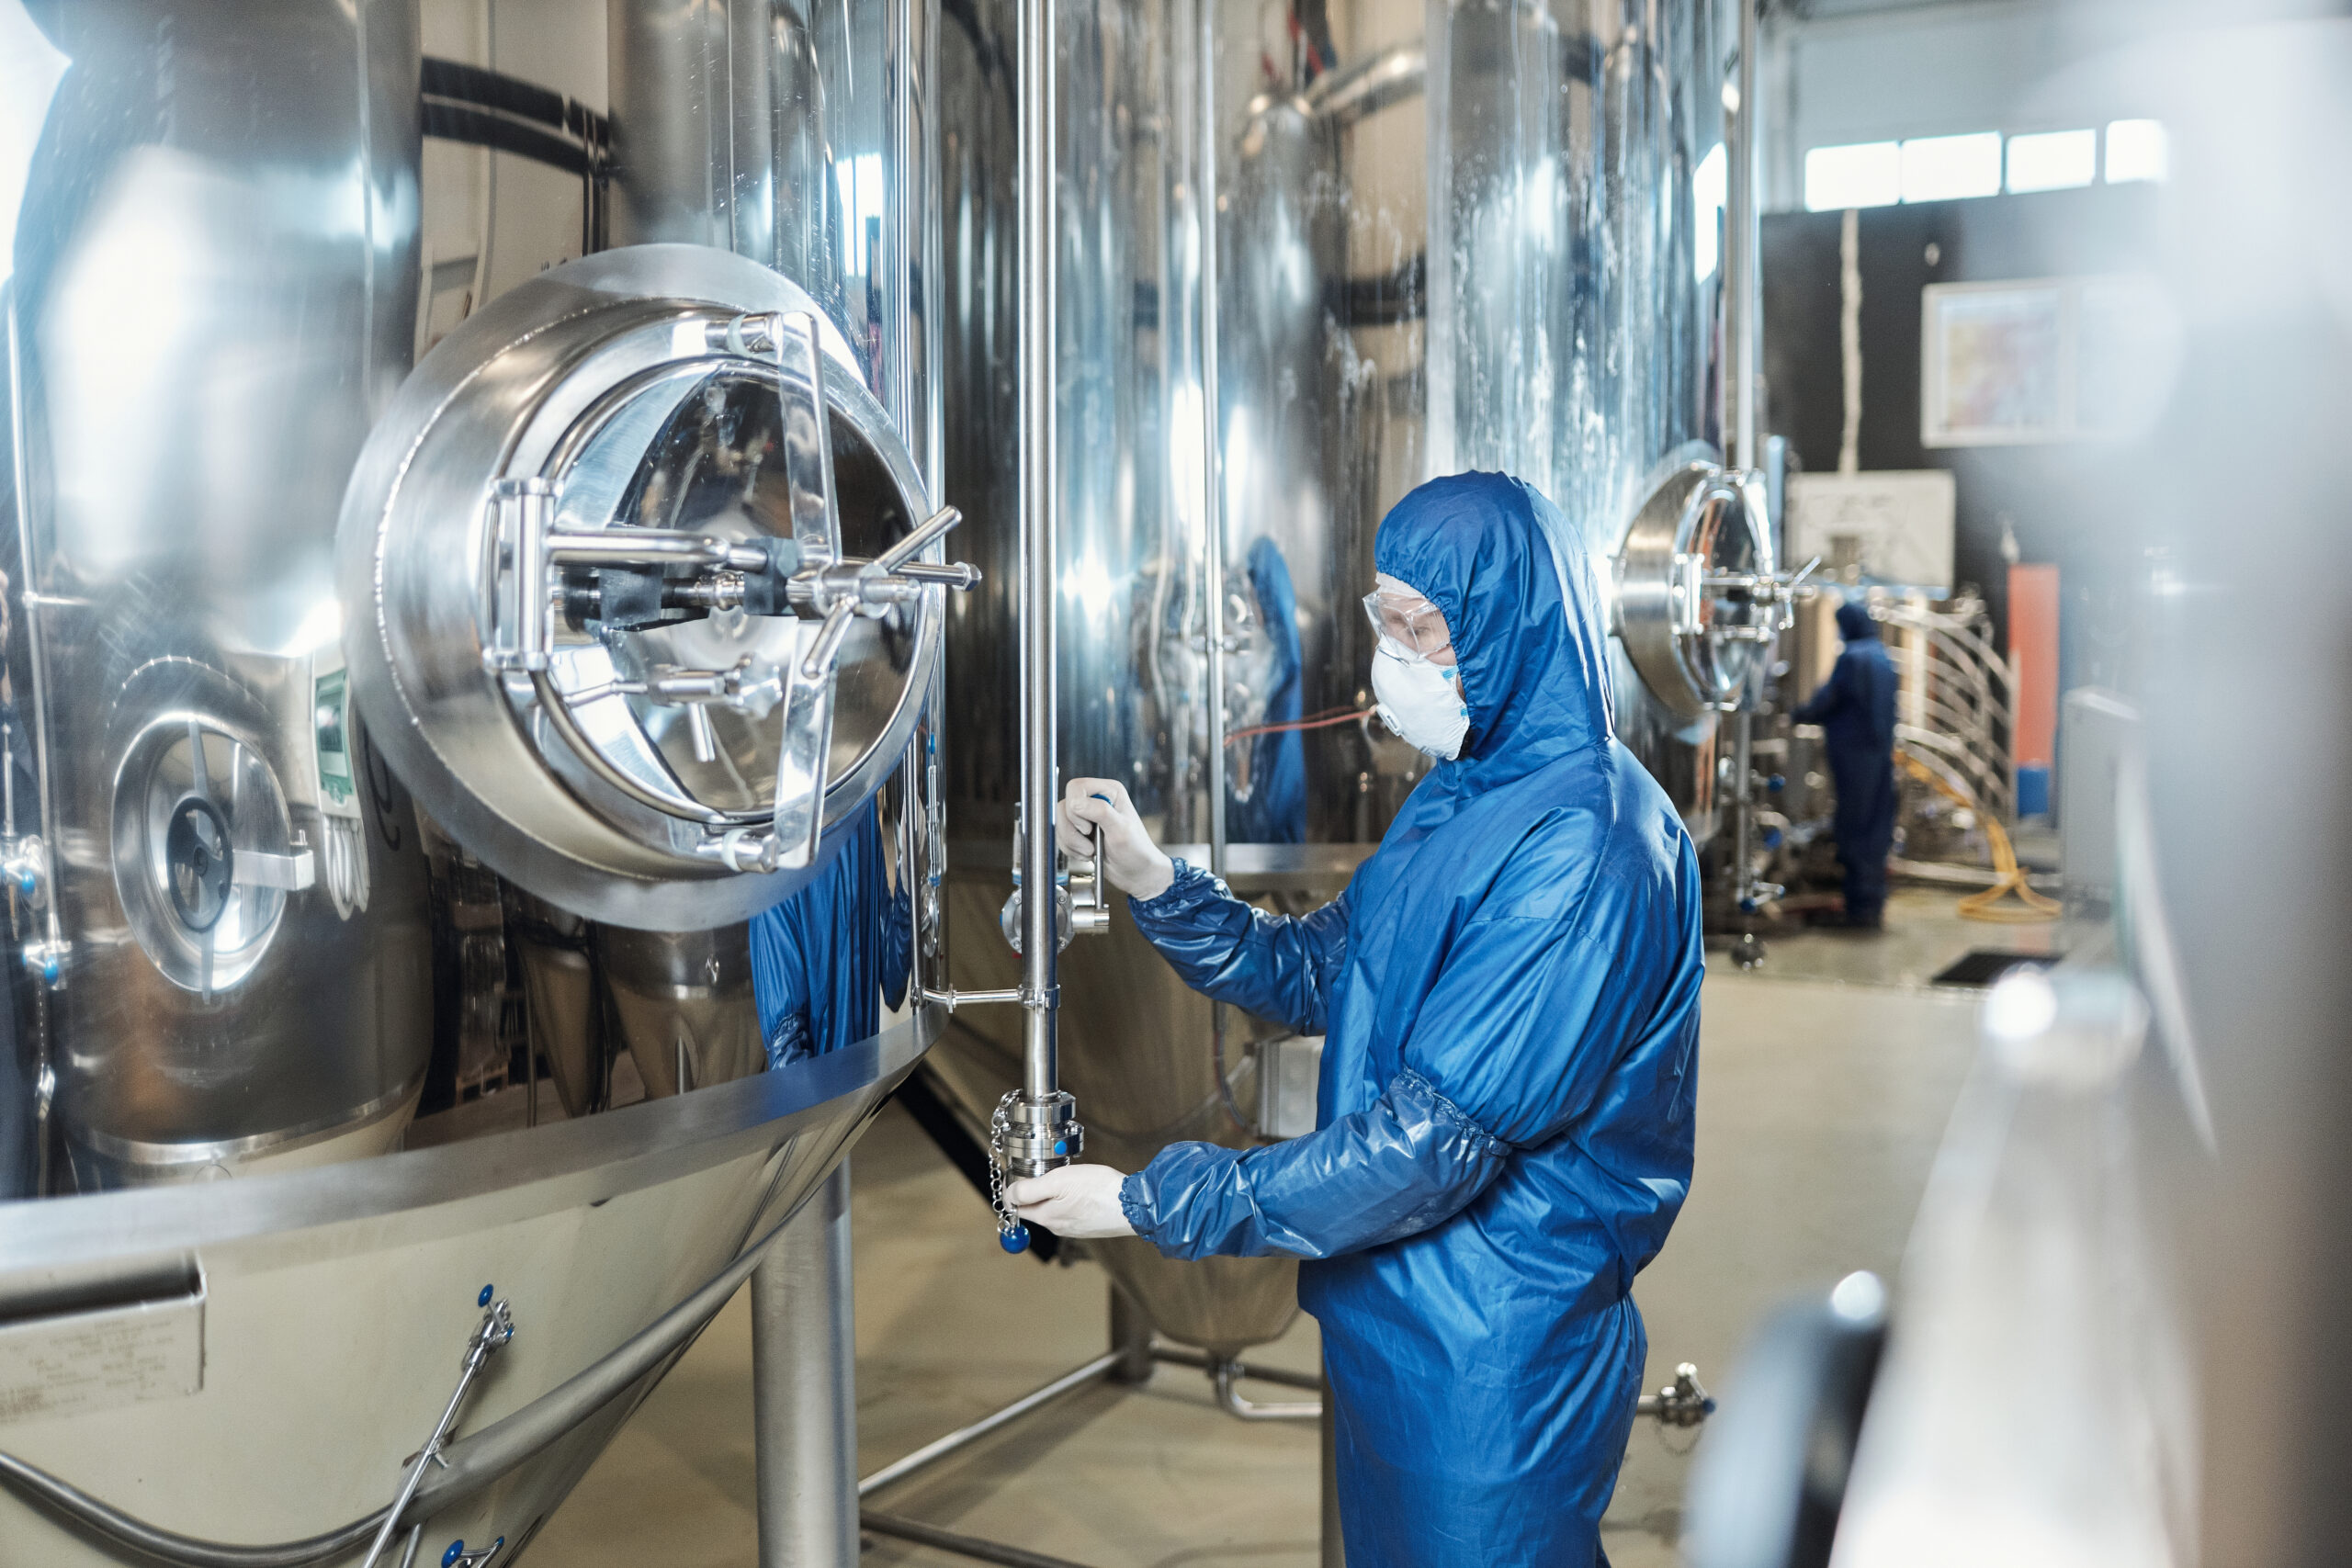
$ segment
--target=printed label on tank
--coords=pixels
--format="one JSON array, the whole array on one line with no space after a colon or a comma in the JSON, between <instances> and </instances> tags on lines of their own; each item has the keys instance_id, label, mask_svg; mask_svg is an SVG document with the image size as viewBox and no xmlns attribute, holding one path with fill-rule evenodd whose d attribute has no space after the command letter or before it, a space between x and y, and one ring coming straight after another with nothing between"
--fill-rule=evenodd
<instances>
[{"instance_id":1,"label":"printed label on tank","mask_svg":"<svg viewBox=\"0 0 2352 1568\"><path fill-rule=\"evenodd\" d=\"M191 1293L24 1321L0 1321L0 1426L49 1416L116 1408L141 1402L194 1394L202 1387L205 1294L199 1281Z\"/></svg>"}]
</instances>

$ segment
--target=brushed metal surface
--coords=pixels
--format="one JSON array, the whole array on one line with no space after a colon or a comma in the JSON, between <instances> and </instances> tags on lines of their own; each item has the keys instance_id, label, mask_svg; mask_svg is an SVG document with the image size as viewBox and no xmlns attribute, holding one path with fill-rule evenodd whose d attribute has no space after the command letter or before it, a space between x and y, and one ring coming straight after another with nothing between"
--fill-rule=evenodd
<instances>
[{"instance_id":1,"label":"brushed metal surface","mask_svg":"<svg viewBox=\"0 0 2352 1568\"><path fill-rule=\"evenodd\" d=\"M0 1423L0 1448L162 1527L217 1540L259 1541L298 1538L345 1523L389 1501L410 1455L446 1400L482 1284L513 1302L518 1335L467 1408L458 1435L478 1432L583 1371L686 1296L818 1188L933 1036L933 1021L923 1017L835 1054L700 1093L652 1101L596 1117L305 1172L61 1199L17 1208L0 1233L0 1303L33 1314L59 1292L150 1269L157 1258L193 1258L208 1283L201 1392L101 1412ZM660 1376L656 1371L497 1484L430 1521L428 1539L525 1543ZM124 1561L0 1492L0 1557L80 1568Z\"/></svg>"}]
</instances>

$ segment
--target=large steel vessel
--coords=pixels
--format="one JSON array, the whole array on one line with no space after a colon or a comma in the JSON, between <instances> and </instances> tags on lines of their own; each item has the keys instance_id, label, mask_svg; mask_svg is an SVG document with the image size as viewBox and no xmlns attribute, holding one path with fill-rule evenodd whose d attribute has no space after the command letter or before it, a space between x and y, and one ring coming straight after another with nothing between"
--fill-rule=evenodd
<instances>
[{"instance_id":1,"label":"large steel vessel","mask_svg":"<svg viewBox=\"0 0 2352 1568\"><path fill-rule=\"evenodd\" d=\"M911 320L928 208L867 208L866 186L896 188L925 83L902 47L928 12L913 3L815 39L816 93L767 99L768 129L821 154L816 182L769 192L771 227L815 232L834 270L797 279L780 263L636 229L642 208L607 211L611 146L687 101L691 83L634 84L616 109L472 62L422 57L416 7L398 0L149 0L96 7L0 5L0 200L24 177L6 308L12 709L0 709L0 813L27 1071L0 1074L0 1110L56 1108L30 1145L66 1151L0 1232L0 1557L9 1561L356 1562L378 1536L416 1559L510 1562L643 1394L745 1278L762 1291L766 1468L830 1490L792 1415L844 1431L845 1190L828 1174L936 1032L931 1015L819 1060L720 1084L760 1065L740 922L809 882L907 755L933 696L950 587L944 516L902 430L928 452L923 357L883 321ZM565 176L484 205L473 258L429 243L421 138ZM408 1125L421 1080L452 1088L434 1039L453 982L475 1074L442 1114ZM632 1046L646 1100L616 1107L608 1036ZM505 933L567 961L505 969ZM563 265L498 273L498 242ZM466 884L429 893L425 842ZM923 836L905 833L896 870L915 876ZM822 1213L776 1236L820 1187Z\"/></svg>"},{"instance_id":2,"label":"large steel vessel","mask_svg":"<svg viewBox=\"0 0 2352 1568\"><path fill-rule=\"evenodd\" d=\"M153 6L44 7L48 33L16 40L62 66L51 102L7 106L37 128L17 219L8 311L15 708L37 738L38 798L13 801L19 904L40 925L32 961L71 1182L84 1187L226 1170L262 1157L329 1158L392 1147L422 1083L430 1032L424 865L406 795L347 702L333 557L335 515L359 444L409 367L418 299L416 25L399 9L275 1L242 8Z\"/></svg>"}]
</instances>

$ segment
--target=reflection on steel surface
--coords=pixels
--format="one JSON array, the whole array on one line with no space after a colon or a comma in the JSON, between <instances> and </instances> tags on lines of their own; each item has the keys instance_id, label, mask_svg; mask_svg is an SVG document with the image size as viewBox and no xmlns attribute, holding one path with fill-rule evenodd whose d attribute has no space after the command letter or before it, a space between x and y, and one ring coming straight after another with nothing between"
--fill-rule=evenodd
<instances>
[{"instance_id":1,"label":"reflection on steel surface","mask_svg":"<svg viewBox=\"0 0 2352 1568\"><path fill-rule=\"evenodd\" d=\"M630 1050L649 1096L659 1097L707 1087L761 1071L767 1066L752 992L751 963L745 927L737 923L704 932L647 932L605 926L594 929L599 969L607 985L620 1043Z\"/></svg>"},{"instance_id":2,"label":"reflection on steel surface","mask_svg":"<svg viewBox=\"0 0 2352 1568\"><path fill-rule=\"evenodd\" d=\"M1732 0L1658 10L1657 25L1510 4L1434 9L1435 34L1399 42L1392 17L1363 2L1332 8L1335 39L1382 40L1330 62L1295 45L1261 48L1261 8L1238 0L1156 0L1142 10L1063 0L1059 42L1057 314L1061 726L1064 775L1119 778L1156 832L1235 871L1257 850L1363 850L1376 840L1425 764L1374 725L1299 730L1291 762L1226 735L1363 707L1370 632L1352 607L1369 583L1378 518L1422 478L1476 466L1519 472L1561 504L1604 581L1650 475L1674 451L1718 438L1717 267L1701 275L1691 173L1724 134L1720 64L1732 36ZM990 919L1010 856L1014 739L1010 689L1016 430L1009 393L1016 327L1011 0L980 0L942 37L947 498L974 519L967 548L992 583L952 611L947 792L965 852L949 888L957 986L1003 985L1012 970ZM1085 1107L1095 1158L1132 1165L1174 1136L1247 1141L1218 1104L1213 1018L1116 915L1108 942L1073 947L1063 967L1062 1077ZM1289 1265L1275 1259L1167 1265L1139 1243L1102 1249L1168 1334L1231 1348L1278 1333L1288 1313ZM1679 713L1653 694L1623 649L1613 655L1618 729L1704 836L1714 829L1714 712ZM933 1062L976 1127L1014 1076L1004 1019L964 1011ZM1345 884L1301 864L1296 881L1259 866L1251 892L1286 908L1308 908ZM1262 756L1305 774L1296 819L1267 810ZM1237 1100L1248 1105L1251 1064L1236 1052Z\"/></svg>"},{"instance_id":3,"label":"reflection on steel surface","mask_svg":"<svg viewBox=\"0 0 2352 1568\"><path fill-rule=\"evenodd\" d=\"M21 570L10 563L30 661L13 674L16 699L35 708L43 762L41 840L55 850L53 1020L58 1109L79 1184L226 1171L257 1156L394 1140L424 1067L429 1029L424 873L406 797L337 698L332 536L344 482L372 419L409 363L419 269L415 18L397 8L264 0L242 6L41 7L51 43L69 61L27 174L8 304L11 494Z\"/></svg>"},{"instance_id":4,"label":"reflection on steel surface","mask_svg":"<svg viewBox=\"0 0 2352 1568\"><path fill-rule=\"evenodd\" d=\"M616 0L608 7L612 118L618 171L613 231L620 243L684 240L752 259L797 285L833 325L923 481L909 493L937 498L938 409L935 382L936 225L931 215L932 8L905 0L857 11L817 6L799 12L754 0L682 7L666 0ZM739 926L685 939L599 930L598 951L650 953L673 945L727 954L728 980L665 1005L617 958L608 977L613 1007L650 1092L755 1067L763 1053L747 972L740 970L746 935ZM813 739L820 725L860 722L841 707L843 682L808 676L790 660L783 724ZM929 863L926 795L889 791L884 807L900 848L900 886L927 881L904 868ZM842 545L795 504L792 534L839 555ZM697 706L693 754L708 757L723 715ZM854 673L866 623L839 620ZM820 825L813 811L797 823L776 818L777 837L805 837ZM913 682L916 703L933 700L927 661ZM921 573L940 553L925 545L918 560L891 570ZM552 977L562 958L548 949L543 965ZM853 553L879 554L854 534ZM817 492L802 474L797 497ZM842 819L830 799L824 817ZM917 719L913 739L930 739Z\"/></svg>"}]
</instances>

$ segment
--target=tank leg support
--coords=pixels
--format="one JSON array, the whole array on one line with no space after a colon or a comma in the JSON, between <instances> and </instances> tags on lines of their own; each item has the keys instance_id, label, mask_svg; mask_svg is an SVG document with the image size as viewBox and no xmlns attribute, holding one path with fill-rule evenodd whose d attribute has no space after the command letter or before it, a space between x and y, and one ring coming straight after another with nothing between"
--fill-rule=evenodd
<instances>
[{"instance_id":1,"label":"tank leg support","mask_svg":"<svg viewBox=\"0 0 2352 1568\"><path fill-rule=\"evenodd\" d=\"M753 1369L760 1568L855 1568L860 1557L855 1442L854 1357L849 1172L845 1162L810 1199L752 1273Z\"/></svg>"},{"instance_id":2,"label":"tank leg support","mask_svg":"<svg viewBox=\"0 0 2352 1568\"><path fill-rule=\"evenodd\" d=\"M1340 1516L1337 1474L1336 1414L1327 1372L1324 1382L1321 1430L1320 1543L1320 1568L1345 1568L1345 1553Z\"/></svg>"},{"instance_id":3,"label":"tank leg support","mask_svg":"<svg viewBox=\"0 0 2352 1568\"><path fill-rule=\"evenodd\" d=\"M1139 1385L1149 1382L1154 1369L1153 1327L1148 1315L1115 1281L1109 1286L1110 1349L1122 1358L1108 1376L1112 1382L1126 1385Z\"/></svg>"}]
</instances>

